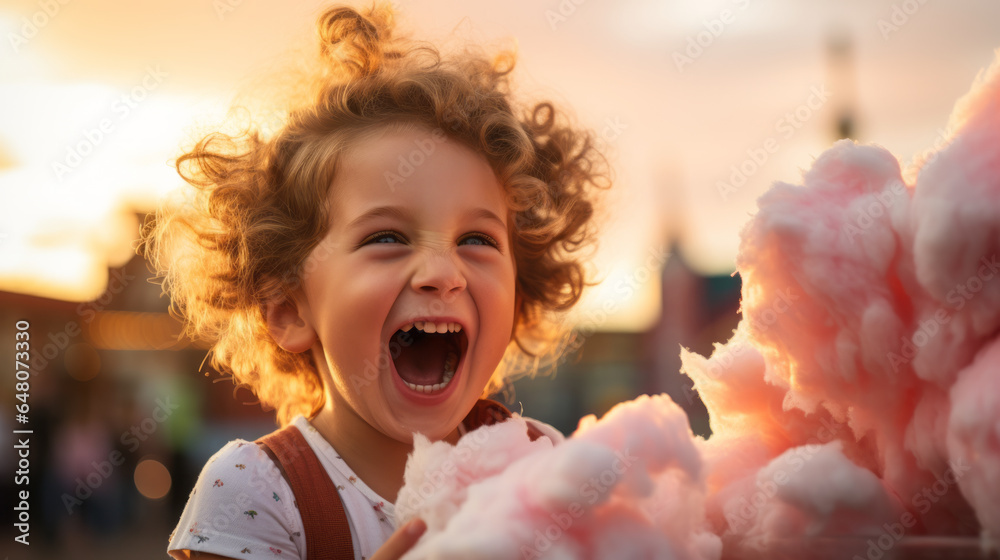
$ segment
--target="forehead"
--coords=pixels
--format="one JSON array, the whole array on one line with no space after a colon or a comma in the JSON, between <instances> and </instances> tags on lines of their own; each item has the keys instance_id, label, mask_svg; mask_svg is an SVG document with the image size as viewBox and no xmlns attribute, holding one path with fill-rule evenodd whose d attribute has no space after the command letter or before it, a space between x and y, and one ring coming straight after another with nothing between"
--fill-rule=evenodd
<instances>
[{"instance_id":1,"label":"forehead","mask_svg":"<svg viewBox=\"0 0 1000 560\"><path fill-rule=\"evenodd\" d=\"M485 157L462 144L446 137L443 132L414 126L402 129L381 129L363 134L343 153L337 173L331 188L331 216L339 222L378 206L399 206L409 208L415 213L426 211L443 218L479 207L492 211L506 222L507 210L503 189Z\"/></svg>"}]
</instances>

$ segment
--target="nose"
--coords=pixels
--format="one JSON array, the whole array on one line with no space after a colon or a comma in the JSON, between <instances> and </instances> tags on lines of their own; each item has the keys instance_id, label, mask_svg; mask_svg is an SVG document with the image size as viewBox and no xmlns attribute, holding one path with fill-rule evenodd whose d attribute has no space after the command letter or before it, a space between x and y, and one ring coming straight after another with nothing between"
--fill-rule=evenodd
<instances>
[{"instance_id":1,"label":"nose","mask_svg":"<svg viewBox=\"0 0 1000 560\"><path fill-rule=\"evenodd\" d=\"M435 293L443 295L457 293L465 289L467 283L466 279L457 265L455 256L449 252L427 251L421 257L421 261L411 279L411 285L415 291L426 293Z\"/></svg>"}]
</instances>

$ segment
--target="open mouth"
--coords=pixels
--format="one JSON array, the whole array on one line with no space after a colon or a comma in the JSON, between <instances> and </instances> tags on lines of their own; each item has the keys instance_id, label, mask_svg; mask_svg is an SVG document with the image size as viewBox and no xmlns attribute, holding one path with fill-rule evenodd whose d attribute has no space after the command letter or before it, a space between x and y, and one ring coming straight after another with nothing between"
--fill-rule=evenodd
<instances>
[{"instance_id":1,"label":"open mouth","mask_svg":"<svg viewBox=\"0 0 1000 560\"><path fill-rule=\"evenodd\" d=\"M447 388L458 370L459 363L468 345L468 339L461 325L452 322L446 323L436 323L429 321L418 321L407 325L394 333L390 341L391 355L398 375L407 387L415 392L429 394L442 392Z\"/></svg>"}]
</instances>

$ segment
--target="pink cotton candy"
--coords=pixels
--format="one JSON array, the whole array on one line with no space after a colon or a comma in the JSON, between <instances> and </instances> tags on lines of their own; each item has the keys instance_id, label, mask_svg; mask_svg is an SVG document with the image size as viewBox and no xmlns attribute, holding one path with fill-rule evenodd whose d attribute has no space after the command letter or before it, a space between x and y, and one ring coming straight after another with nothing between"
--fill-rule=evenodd
<instances>
[{"instance_id":1,"label":"pink cotton candy","mask_svg":"<svg viewBox=\"0 0 1000 560\"><path fill-rule=\"evenodd\" d=\"M951 412L948 420L947 441L951 471L963 493L975 509L981 524L995 536L1000 535L1000 340L995 339L982 350L972 363L958 374L958 380L951 390Z\"/></svg>"},{"instance_id":2,"label":"pink cotton candy","mask_svg":"<svg viewBox=\"0 0 1000 560\"><path fill-rule=\"evenodd\" d=\"M810 414L795 408L785 408L783 396L788 392L767 381L767 363L750 341L745 321L729 343L718 346L709 360L684 351L681 360L712 415L713 436L701 446L708 470L708 495L706 510L714 531L724 539L723 558L771 558L771 549L783 540L807 537L870 534L883 524L897 518L903 509L893 492L864 463L871 459L856 445L850 447L851 459L845 453L844 439L854 441L851 429L822 408Z\"/></svg>"},{"instance_id":3,"label":"pink cotton candy","mask_svg":"<svg viewBox=\"0 0 1000 560\"><path fill-rule=\"evenodd\" d=\"M799 185L778 183L758 200L759 211L744 229L737 264L743 281L742 320L731 339L706 358L682 349L682 372L691 377L710 414L712 436L707 441L692 436L684 413L666 396L644 397L616 406L601 419L587 417L566 441L550 429L549 436L530 443L522 417L469 433L455 446L418 437L397 505L400 522L420 515L430 530L405 558L688 558L763 559L813 536L861 544L856 555L870 557L877 538L895 540L907 535L961 535L1000 538L1000 50L997 62L956 106L946 146L904 174L897 159L885 149L842 140L818 157Z\"/></svg>"},{"instance_id":4,"label":"pink cotton candy","mask_svg":"<svg viewBox=\"0 0 1000 560\"><path fill-rule=\"evenodd\" d=\"M913 516L907 534L973 535L983 529L1000 535L1000 411L1000 351L994 350L1000 329L1000 66L996 64L959 103L950 127L954 134L944 149L926 158L914 185L905 185L896 159L883 149L842 140L818 158L800 186L777 184L759 200L760 210L744 230L737 266L743 279L743 320L733 339L707 359L682 352L683 368L693 379L712 416L713 437L705 444L709 482L708 515L726 543L725 554L758 549L777 536L821 534L864 534L883 512L893 524L903 515ZM760 505L746 527L734 527L732 512L760 489L756 485L776 457L807 445L835 441L842 453L841 472L865 468L885 491L860 495L862 484L827 505L811 484L787 487ZM816 488L835 464L813 471ZM865 515L850 515L850 503L867 503Z\"/></svg>"},{"instance_id":5,"label":"pink cotton candy","mask_svg":"<svg viewBox=\"0 0 1000 560\"><path fill-rule=\"evenodd\" d=\"M525 421L518 417L501 424L483 427L467 434L455 446L418 437L396 505L400 524L417 515L428 522L428 532L404 558L579 558L643 558L718 559L721 548L719 538L707 531L703 511L704 489L702 462L685 414L667 396L645 397L616 406L601 419L584 417L576 434L554 445L549 439L528 440ZM472 459L470 451L490 459Z\"/></svg>"}]
</instances>

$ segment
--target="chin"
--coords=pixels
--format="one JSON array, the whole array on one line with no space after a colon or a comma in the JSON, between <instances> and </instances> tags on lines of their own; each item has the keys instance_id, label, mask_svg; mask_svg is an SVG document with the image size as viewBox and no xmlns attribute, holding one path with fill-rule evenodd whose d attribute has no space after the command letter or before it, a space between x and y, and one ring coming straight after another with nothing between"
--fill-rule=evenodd
<instances>
[{"instance_id":1,"label":"chin","mask_svg":"<svg viewBox=\"0 0 1000 560\"><path fill-rule=\"evenodd\" d=\"M458 421L453 425L431 424L417 423L411 428L401 427L400 433L394 436L394 439L409 444L413 443L413 437L415 433L419 433L423 435L433 442L443 440L453 433L458 425Z\"/></svg>"}]
</instances>

